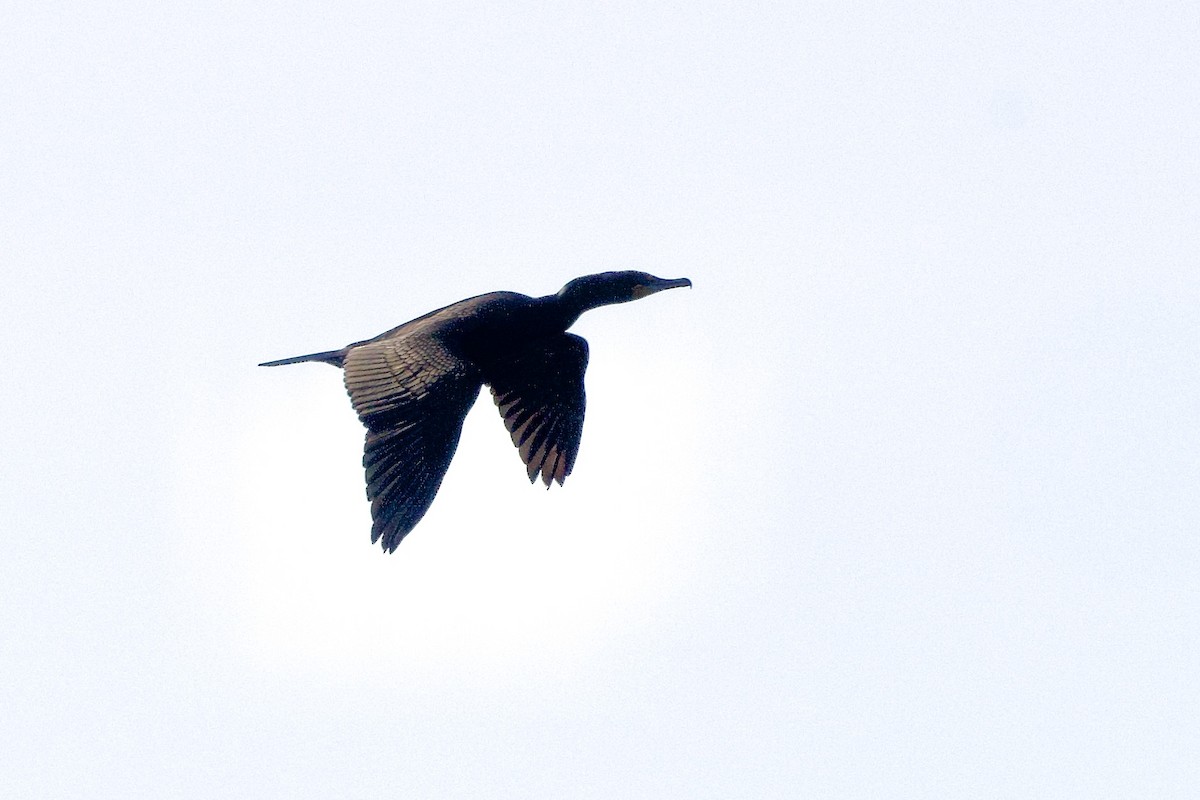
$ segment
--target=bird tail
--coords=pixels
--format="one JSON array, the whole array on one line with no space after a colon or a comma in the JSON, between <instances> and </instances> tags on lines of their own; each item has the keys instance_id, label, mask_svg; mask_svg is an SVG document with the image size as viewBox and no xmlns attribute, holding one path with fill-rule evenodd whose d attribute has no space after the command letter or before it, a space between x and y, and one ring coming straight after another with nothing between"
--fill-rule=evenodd
<instances>
[{"instance_id":1,"label":"bird tail","mask_svg":"<svg viewBox=\"0 0 1200 800\"><path fill-rule=\"evenodd\" d=\"M260 363L258 366L270 367L305 362L319 362L331 364L338 367L342 367L345 354L343 350L335 350L316 353Z\"/></svg>"}]
</instances>

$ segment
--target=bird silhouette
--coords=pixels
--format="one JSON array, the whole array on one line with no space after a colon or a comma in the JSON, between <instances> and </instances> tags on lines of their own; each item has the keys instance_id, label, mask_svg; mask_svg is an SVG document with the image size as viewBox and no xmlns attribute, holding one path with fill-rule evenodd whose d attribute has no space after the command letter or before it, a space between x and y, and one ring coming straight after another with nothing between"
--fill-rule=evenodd
<instances>
[{"instance_id":1,"label":"bird silhouette","mask_svg":"<svg viewBox=\"0 0 1200 800\"><path fill-rule=\"evenodd\" d=\"M367 430L363 463L373 522L371 539L392 553L430 508L456 449L465 417L483 385L487 384L532 482L540 476L547 487L571 473L579 447L585 411L584 375L588 359L587 340L566 332L587 309L631 301L667 289L692 285L689 279L663 279L638 271L617 271L584 276L568 282L558 293L539 298L511 292L495 292L466 299L437 310L371 338L339 349L261 363L270 367L305 362L319 362L341 367L352 405Z\"/></svg>"}]
</instances>

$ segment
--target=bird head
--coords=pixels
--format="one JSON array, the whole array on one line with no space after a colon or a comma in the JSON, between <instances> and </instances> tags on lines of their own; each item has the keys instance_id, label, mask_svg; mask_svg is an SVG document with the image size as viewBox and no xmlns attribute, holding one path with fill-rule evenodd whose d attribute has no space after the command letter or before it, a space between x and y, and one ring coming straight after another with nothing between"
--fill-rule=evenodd
<instances>
[{"instance_id":1,"label":"bird head","mask_svg":"<svg viewBox=\"0 0 1200 800\"><path fill-rule=\"evenodd\" d=\"M564 303L581 311L606 305L633 301L666 289L692 286L688 278L664 279L639 271L613 271L584 276L573 280L563 287L558 294Z\"/></svg>"}]
</instances>

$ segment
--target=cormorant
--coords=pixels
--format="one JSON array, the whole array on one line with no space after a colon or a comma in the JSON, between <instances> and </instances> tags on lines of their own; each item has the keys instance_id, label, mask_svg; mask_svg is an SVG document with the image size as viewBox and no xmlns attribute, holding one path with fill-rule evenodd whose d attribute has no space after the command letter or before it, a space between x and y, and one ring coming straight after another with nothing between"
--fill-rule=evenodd
<instances>
[{"instance_id":1,"label":"cormorant","mask_svg":"<svg viewBox=\"0 0 1200 800\"><path fill-rule=\"evenodd\" d=\"M585 409L584 374L589 354L585 339L566 332L582 313L596 307L635 300L666 289L691 285L690 279L662 279L636 270L592 274L570 281L556 294L536 298L512 292L493 292L453 303L372 338L335 350L266 362L259 366L275 366L311 361L331 364L344 369L344 382L354 408L367 430L363 462L373 521L372 543L381 540L384 551L392 553L428 510L442 481L458 443L464 419L483 384L487 384L533 483L539 474L548 488L553 480L561 484L572 469L580 442Z\"/></svg>"}]
</instances>

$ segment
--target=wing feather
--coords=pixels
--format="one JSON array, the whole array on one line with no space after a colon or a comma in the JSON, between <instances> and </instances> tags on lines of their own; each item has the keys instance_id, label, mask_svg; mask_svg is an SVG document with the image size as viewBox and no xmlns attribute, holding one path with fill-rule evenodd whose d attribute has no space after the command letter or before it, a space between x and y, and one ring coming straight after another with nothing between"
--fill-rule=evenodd
<instances>
[{"instance_id":1,"label":"wing feather","mask_svg":"<svg viewBox=\"0 0 1200 800\"><path fill-rule=\"evenodd\" d=\"M571 472L580 443L586 403L583 379L588 359L586 340L572 334L560 334L540 340L496 365L486 377L495 402L532 482L540 475L547 488L555 480L561 485Z\"/></svg>"},{"instance_id":2,"label":"wing feather","mask_svg":"<svg viewBox=\"0 0 1200 800\"><path fill-rule=\"evenodd\" d=\"M369 342L351 348L344 359L344 381L353 406L367 429L363 461L373 521L371 542L382 541L383 548L391 553L426 513L435 496L456 449L465 415L476 399L482 380L476 368L453 354L435 336L413 335Z\"/></svg>"}]
</instances>

